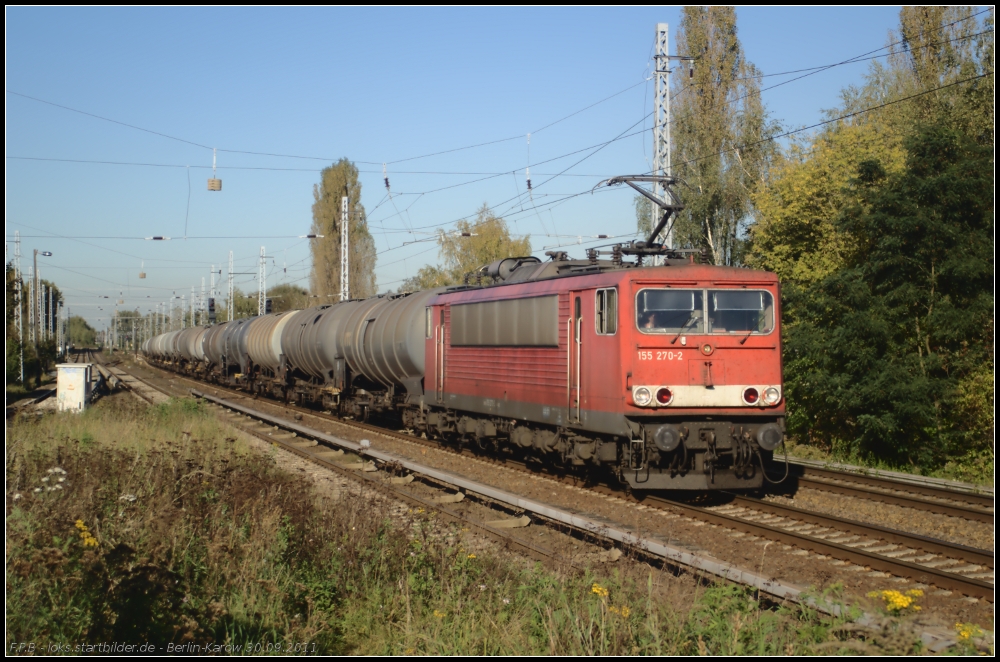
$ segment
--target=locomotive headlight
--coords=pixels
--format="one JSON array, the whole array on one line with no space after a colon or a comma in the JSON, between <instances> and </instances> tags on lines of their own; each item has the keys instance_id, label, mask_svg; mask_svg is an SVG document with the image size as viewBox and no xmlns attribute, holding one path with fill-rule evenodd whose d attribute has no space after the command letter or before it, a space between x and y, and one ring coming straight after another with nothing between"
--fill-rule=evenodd
<instances>
[{"instance_id":1,"label":"locomotive headlight","mask_svg":"<svg viewBox=\"0 0 1000 662\"><path fill-rule=\"evenodd\" d=\"M763 403L770 406L778 403L780 399L780 392L778 388L772 386L765 389L762 397Z\"/></svg>"},{"instance_id":2,"label":"locomotive headlight","mask_svg":"<svg viewBox=\"0 0 1000 662\"><path fill-rule=\"evenodd\" d=\"M633 400L636 405L641 406L647 406L651 402L652 396L650 390L646 387L636 387L633 391Z\"/></svg>"}]
</instances>

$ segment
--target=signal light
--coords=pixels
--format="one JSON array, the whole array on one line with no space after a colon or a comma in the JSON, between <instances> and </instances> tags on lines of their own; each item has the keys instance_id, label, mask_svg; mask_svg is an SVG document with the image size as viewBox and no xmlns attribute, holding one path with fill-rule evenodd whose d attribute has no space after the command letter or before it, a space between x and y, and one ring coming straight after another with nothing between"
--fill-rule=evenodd
<instances>
[{"instance_id":1,"label":"signal light","mask_svg":"<svg viewBox=\"0 0 1000 662\"><path fill-rule=\"evenodd\" d=\"M743 393L743 401L749 405L753 405L757 403L759 399L759 393L756 388L750 387L745 389Z\"/></svg>"},{"instance_id":2,"label":"signal light","mask_svg":"<svg viewBox=\"0 0 1000 662\"><path fill-rule=\"evenodd\" d=\"M672 393L669 388L664 387L659 389L656 393L656 399L659 404L664 405L669 404L672 400Z\"/></svg>"}]
</instances>

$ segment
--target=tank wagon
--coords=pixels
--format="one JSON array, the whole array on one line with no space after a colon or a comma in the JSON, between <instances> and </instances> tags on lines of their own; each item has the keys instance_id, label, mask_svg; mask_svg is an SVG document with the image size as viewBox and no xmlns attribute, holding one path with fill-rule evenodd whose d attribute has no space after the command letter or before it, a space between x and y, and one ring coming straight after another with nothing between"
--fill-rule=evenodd
<instances>
[{"instance_id":1,"label":"tank wagon","mask_svg":"<svg viewBox=\"0 0 1000 662\"><path fill-rule=\"evenodd\" d=\"M666 183L669 202L632 184L657 179L641 176L609 180L609 184L627 183L665 209L649 241L615 245L606 260L590 249L586 260L572 260L563 252L548 253L548 261L532 257L502 259L470 275L466 285L398 295L385 295L165 334L150 339L143 351L150 362L255 393L338 412L339 416L388 421L447 443L473 445L483 452L512 455L567 469L608 471L630 488L645 490L757 489L763 484L763 467L784 436L785 404L782 381L779 282L773 273L698 263L694 251L671 251L651 241L681 207ZM643 265L644 258L656 256L658 266Z\"/></svg>"}]
</instances>

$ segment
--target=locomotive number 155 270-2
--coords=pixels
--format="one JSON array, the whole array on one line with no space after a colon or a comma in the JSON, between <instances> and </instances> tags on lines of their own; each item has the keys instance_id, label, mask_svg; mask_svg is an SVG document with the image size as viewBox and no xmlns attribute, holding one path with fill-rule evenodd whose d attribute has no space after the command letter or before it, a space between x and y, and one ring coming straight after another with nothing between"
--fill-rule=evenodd
<instances>
[{"instance_id":1,"label":"locomotive number 155 270-2","mask_svg":"<svg viewBox=\"0 0 1000 662\"><path fill-rule=\"evenodd\" d=\"M684 351L654 350L638 350L638 356L639 360L646 361L682 360Z\"/></svg>"}]
</instances>

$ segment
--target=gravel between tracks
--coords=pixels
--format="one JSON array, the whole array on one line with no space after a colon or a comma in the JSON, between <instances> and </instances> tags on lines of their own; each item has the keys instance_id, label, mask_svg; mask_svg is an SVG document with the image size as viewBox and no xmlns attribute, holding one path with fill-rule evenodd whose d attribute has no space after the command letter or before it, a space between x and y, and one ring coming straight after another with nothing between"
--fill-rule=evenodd
<instances>
[{"instance_id":1,"label":"gravel between tracks","mask_svg":"<svg viewBox=\"0 0 1000 662\"><path fill-rule=\"evenodd\" d=\"M844 587L845 597L852 603L871 606L865 594L872 590L925 588L910 581L887 576L809 552L641 505L637 506L617 497L604 495L504 466L494 461L482 460L444 448L426 447L375 432L370 432L328 419L304 415L302 424L354 441L369 439L373 448L393 453L546 503L585 514L602 516L618 522L640 535L655 534L678 546L705 551L717 558L730 561L735 565L759 571L781 580L804 586L825 587L839 583ZM920 618L928 624L950 628L956 621L986 623L993 622L994 605L984 600L970 601L956 594L947 595L931 590L920 600L923 607ZM273 415L291 418L293 414L278 404L220 389L219 396ZM188 382L178 379L168 379L174 389L188 389ZM217 390L202 384L203 391Z\"/></svg>"}]
</instances>

